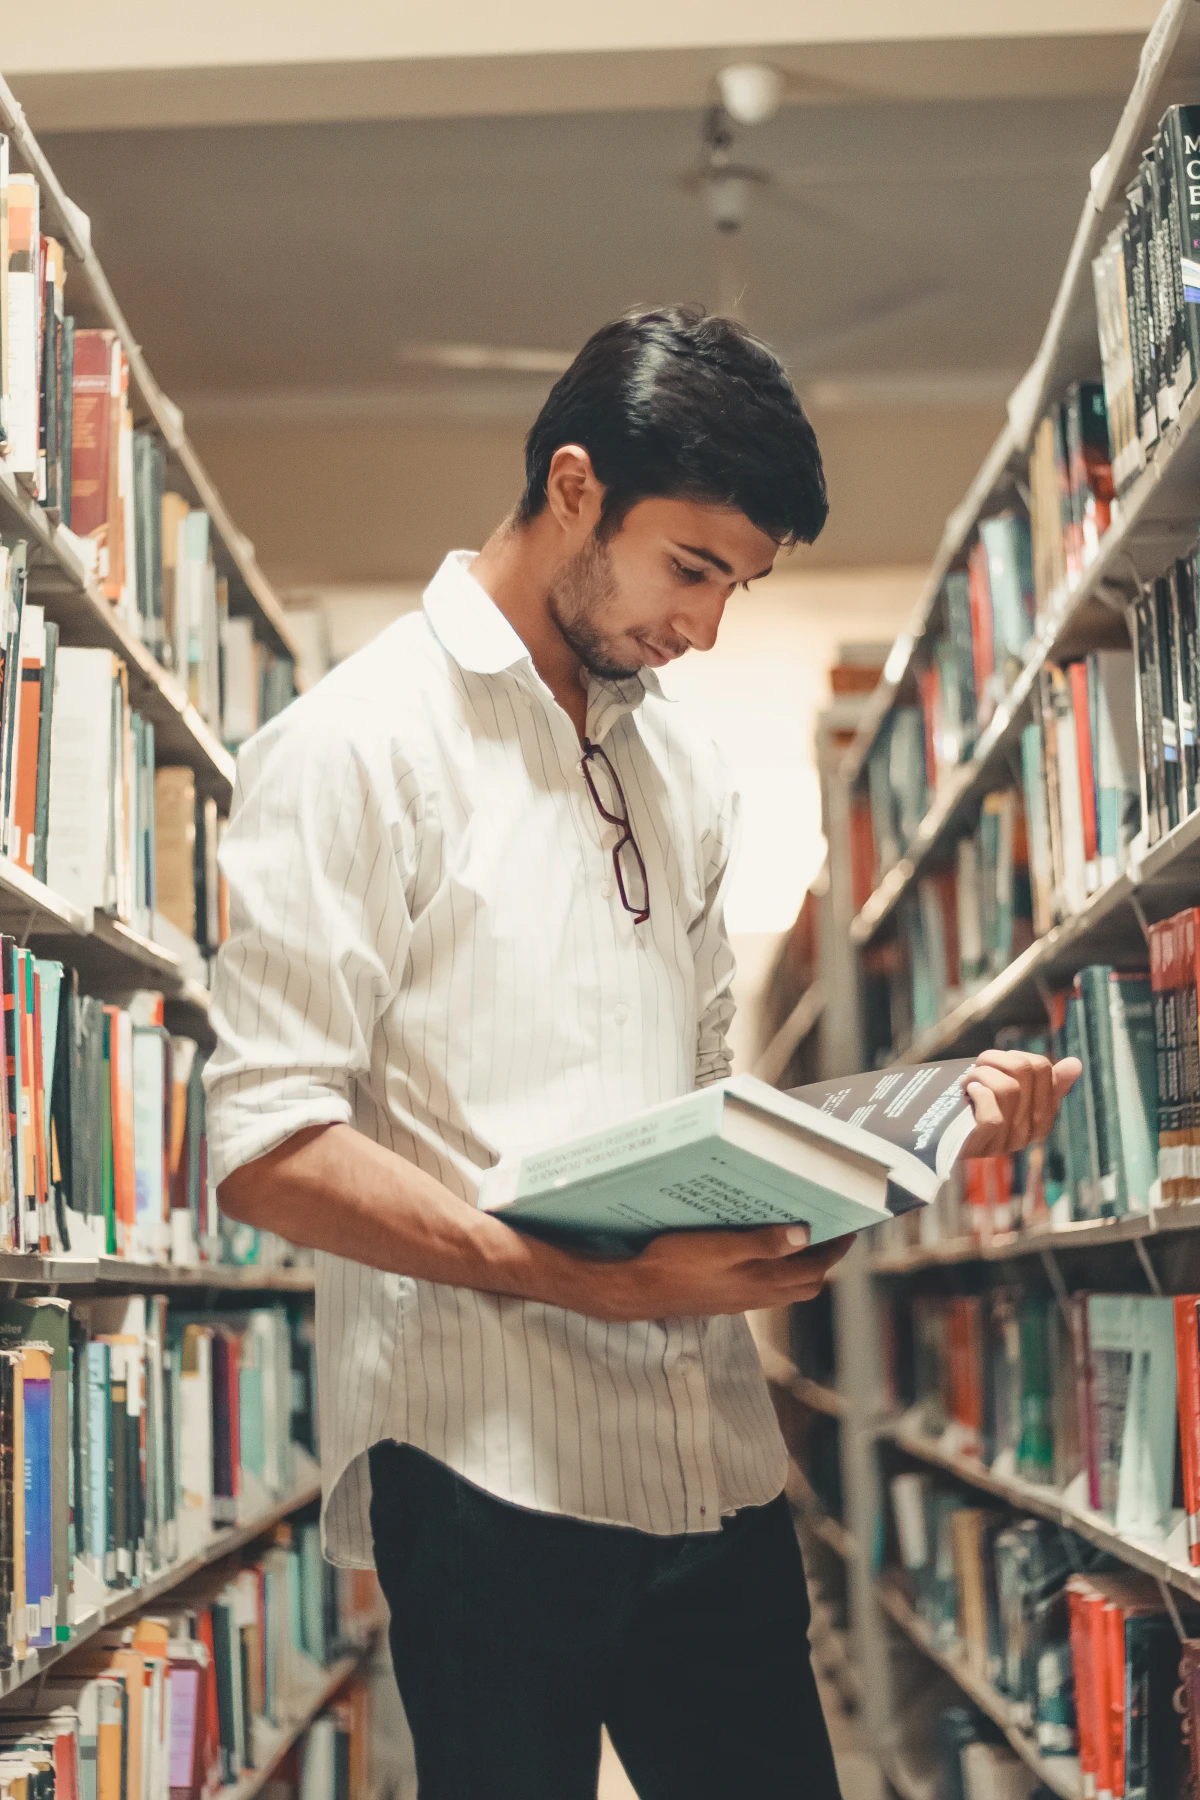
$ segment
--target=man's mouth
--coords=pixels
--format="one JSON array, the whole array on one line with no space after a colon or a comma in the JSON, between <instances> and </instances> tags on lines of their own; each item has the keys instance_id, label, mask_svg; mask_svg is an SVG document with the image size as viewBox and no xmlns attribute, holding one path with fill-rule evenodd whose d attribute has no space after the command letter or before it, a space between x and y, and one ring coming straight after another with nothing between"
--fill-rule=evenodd
<instances>
[{"instance_id":1,"label":"man's mouth","mask_svg":"<svg viewBox=\"0 0 1200 1800\"><path fill-rule=\"evenodd\" d=\"M662 667L678 659L683 653L683 648L669 649L655 643L639 635L635 640L643 652L646 665L652 667Z\"/></svg>"}]
</instances>

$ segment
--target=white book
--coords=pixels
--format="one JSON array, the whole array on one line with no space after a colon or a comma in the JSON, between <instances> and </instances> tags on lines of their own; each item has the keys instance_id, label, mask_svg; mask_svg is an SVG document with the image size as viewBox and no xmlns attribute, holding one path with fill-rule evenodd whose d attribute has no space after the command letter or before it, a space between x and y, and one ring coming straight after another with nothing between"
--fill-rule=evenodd
<instances>
[{"instance_id":1,"label":"white book","mask_svg":"<svg viewBox=\"0 0 1200 1800\"><path fill-rule=\"evenodd\" d=\"M49 804L47 885L86 913L105 905L108 887L110 800L112 781L112 696L116 658L107 650L60 645L56 659Z\"/></svg>"},{"instance_id":2,"label":"white book","mask_svg":"<svg viewBox=\"0 0 1200 1800\"><path fill-rule=\"evenodd\" d=\"M1096 711L1098 792L1096 798L1100 881L1102 886L1116 878L1127 862L1129 841L1136 831L1140 798L1138 741L1135 688L1136 676L1132 651L1097 651Z\"/></svg>"},{"instance_id":3,"label":"white book","mask_svg":"<svg viewBox=\"0 0 1200 1800\"><path fill-rule=\"evenodd\" d=\"M1069 916L1081 911L1086 903L1088 893L1081 792L1075 723L1069 681L1055 671L1053 727L1055 731L1056 759L1063 865L1062 912Z\"/></svg>"},{"instance_id":4,"label":"white book","mask_svg":"<svg viewBox=\"0 0 1200 1800\"><path fill-rule=\"evenodd\" d=\"M251 618L231 615L224 624L225 674L225 700L221 726L221 738L229 745L238 746L254 734L259 727L260 661Z\"/></svg>"},{"instance_id":5,"label":"white book","mask_svg":"<svg viewBox=\"0 0 1200 1800\"><path fill-rule=\"evenodd\" d=\"M336 1753L334 1721L328 1717L318 1717L305 1736L301 1758L299 1800L335 1800L336 1788Z\"/></svg>"},{"instance_id":6,"label":"white book","mask_svg":"<svg viewBox=\"0 0 1200 1800\"><path fill-rule=\"evenodd\" d=\"M38 471L39 403L37 266L40 240L40 198L36 182L30 174L10 172L8 185L9 257L6 284L8 307L8 468L32 490L36 488Z\"/></svg>"},{"instance_id":7,"label":"white book","mask_svg":"<svg viewBox=\"0 0 1200 1800\"><path fill-rule=\"evenodd\" d=\"M960 1082L972 1063L963 1059L869 1073L815 1084L787 1095L750 1076L733 1077L550 1145L511 1150L481 1179L477 1203L520 1230L573 1242L585 1240L609 1254L627 1254L661 1232L807 1224L813 1245L868 1227L934 1199L974 1128L974 1115Z\"/></svg>"}]
</instances>

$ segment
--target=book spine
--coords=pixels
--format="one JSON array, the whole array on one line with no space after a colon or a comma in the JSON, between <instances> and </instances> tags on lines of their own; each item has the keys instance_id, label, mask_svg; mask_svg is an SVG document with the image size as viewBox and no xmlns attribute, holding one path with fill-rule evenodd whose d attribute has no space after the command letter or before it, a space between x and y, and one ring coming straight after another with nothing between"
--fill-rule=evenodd
<instances>
[{"instance_id":1,"label":"book spine","mask_svg":"<svg viewBox=\"0 0 1200 1800\"><path fill-rule=\"evenodd\" d=\"M1171 184L1175 230L1172 247L1178 250L1177 304L1181 306L1181 353L1176 388L1180 402L1200 374L1200 184L1196 178L1200 173L1200 108L1193 106L1170 107L1164 123L1171 169Z\"/></svg>"},{"instance_id":2,"label":"book spine","mask_svg":"<svg viewBox=\"0 0 1200 1800\"><path fill-rule=\"evenodd\" d=\"M1180 746L1177 714L1176 649L1170 579L1162 576L1153 585L1153 611L1159 693L1158 698L1161 739L1165 816L1160 822L1164 834L1180 823Z\"/></svg>"},{"instance_id":3,"label":"book spine","mask_svg":"<svg viewBox=\"0 0 1200 1800\"><path fill-rule=\"evenodd\" d=\"M1198 736L1198 677L1200 673L1200 635L1197 618L1197 559L1194 551L1191 556L1176 563L1172 584L1174 612L1174 636L1177 650L1176 669L1178 686L1177 707L1180 753L1180 806L1182 815L1190 814L1200 803L1200 740Z\"/></svg>"},{"instance_id":4,"label":"book spine","mask_svg":"<svg viewBox=\"0 0 1200 1800\"><path fill-rule=\"evenodd\" d=\"M50 756L53 714L55 670L58 639L58 625L48 620L44 626L45 639L44 660L41 679L40 710L36 781L33 870L34 877L45 884L47 877L47 849L49 810Z\"/></svg>"},{"instance_id":5,"label":"book spine","mask_svg":"<svg viewBox=\"0 0 1200 1800\"><path fill-rule=\"evenodd\" d=\"M1200 1335L1198 1331L1197 1296L1176 1296L1173 1301L1177 1372L1177 1390L1183 1494L1189 1560L1193 1566L1200 1566Z\"/></svg>"}]
</instances>

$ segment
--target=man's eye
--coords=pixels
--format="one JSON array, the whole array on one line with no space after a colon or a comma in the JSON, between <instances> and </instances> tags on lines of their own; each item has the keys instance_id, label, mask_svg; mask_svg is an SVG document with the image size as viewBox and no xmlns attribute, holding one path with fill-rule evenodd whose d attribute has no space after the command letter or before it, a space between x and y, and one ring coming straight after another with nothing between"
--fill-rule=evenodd
<instances>
[{"instance_id":1,"label":"man's eye","mask_svg":"<svg viewBox=\"0 0 1200 1800\"><path fill-rule=\"evenodd\" d=\"M692 586L705 580L705 571L693 568L682 564L676 559L672 558L671 561L673 569L680 580Z\"/></svg>"}]
</instances>

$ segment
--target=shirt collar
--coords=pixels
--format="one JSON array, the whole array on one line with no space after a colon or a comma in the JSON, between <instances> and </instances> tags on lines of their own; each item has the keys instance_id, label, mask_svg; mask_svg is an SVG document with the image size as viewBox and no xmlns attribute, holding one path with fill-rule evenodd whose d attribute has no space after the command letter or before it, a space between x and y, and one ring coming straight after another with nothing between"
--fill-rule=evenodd
<instances>
[{"instance_id":1,"label":"shirt collar","mask_svg":"<svg viewBox=\"0 0 1200 1800\"><path fill-rule=\"evenodd\" d=\"M449 553L425 591L423 601L426 616L441 645L465 671L493 675L530 660L528 647L470 571L477 552L458 550ZM647 667L626 681L591 681L592 688L603 687L622 711L638 706L647 693L662 698L662 690L655 671Z\"/></svg>"}]
</instances>

